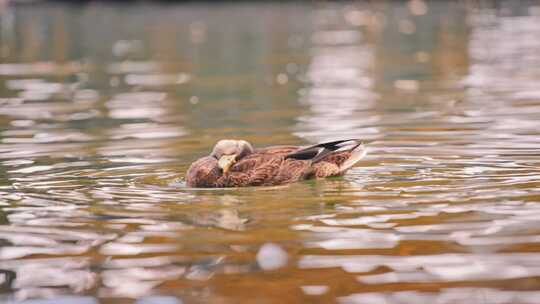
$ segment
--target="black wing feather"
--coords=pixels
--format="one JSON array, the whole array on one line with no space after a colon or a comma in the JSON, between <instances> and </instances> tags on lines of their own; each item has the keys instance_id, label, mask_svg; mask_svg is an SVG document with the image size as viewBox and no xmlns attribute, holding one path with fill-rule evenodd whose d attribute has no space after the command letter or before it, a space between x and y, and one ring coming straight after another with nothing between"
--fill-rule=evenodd
<instances>
[{"instance_id":1,"label":"black wing feather","mask_svg":"<svg viewBox=\"0 0 540 304\"><path fill-rule=\"evenodd\" d=\"M285 159L291 158L301 160L311 160L313 164L321 160L329 154L346 146L354 144L350 149L356 148L361 143L355 139L349 139L347 140L341 140L323 143L307 147L286 155ZM346 143L351 142L351 144Z\"/></svg>"}]
</instances>

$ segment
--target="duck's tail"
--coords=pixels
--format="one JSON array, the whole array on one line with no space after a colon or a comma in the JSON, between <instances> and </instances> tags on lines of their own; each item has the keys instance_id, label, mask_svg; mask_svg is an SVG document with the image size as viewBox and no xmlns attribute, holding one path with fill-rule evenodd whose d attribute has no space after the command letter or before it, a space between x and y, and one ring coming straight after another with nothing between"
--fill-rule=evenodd
<instances>
[{"instance_id":1,"label":"duck's tail","mask_svg":"<svg viewBox=\"0 0 540 304\"><path fill-rule=\"evenodd\" d=\"M344 173L355 165L355 164L366 156L368 151L367 147L361 143L353 147L350 151L350 155L344 162L339 165L339 169L340 175Z\"/></svg>"},{"instance_id":2,"label":"duck's tail","mask_svg":"<svg viewBox=\"0 0 540 304\"><path fill-rule=\"evenodd\" d=\"M313 164L326 158L332 154L341 154L348 157L343 161L339 161L336 165L338 165L340 173L343 173L349 169L367 154L367 150L360 140L354 139L350 139L348 140L341 140L322 143L304 148L302 148L292 153L288 154L285 158L290 158L302 160L311 160Z\"/></svg>"}]
</instances>

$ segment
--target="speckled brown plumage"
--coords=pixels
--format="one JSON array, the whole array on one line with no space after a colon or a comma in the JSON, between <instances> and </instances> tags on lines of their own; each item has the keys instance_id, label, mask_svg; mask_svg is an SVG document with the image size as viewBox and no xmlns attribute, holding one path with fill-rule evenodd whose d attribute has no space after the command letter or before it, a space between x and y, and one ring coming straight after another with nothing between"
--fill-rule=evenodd
<instances>
[{"instance_id":1,"label":"speckled brown plumage","mask_svg":"<svg viewBox=\"0 0 540 304\"><path fill-rule=\"evenodd\" d=\"M356 139L355 140L338 141L306 147L288 146L278 146L252 150L240 159L225 172L218 166L218 158L211 156L206 156L194 162L189 169L186 176L187 185L191 187L236 187L281 185L312 178L321 178L342 175L365 155L365 150Z\"/></svg>"}]
</instances>

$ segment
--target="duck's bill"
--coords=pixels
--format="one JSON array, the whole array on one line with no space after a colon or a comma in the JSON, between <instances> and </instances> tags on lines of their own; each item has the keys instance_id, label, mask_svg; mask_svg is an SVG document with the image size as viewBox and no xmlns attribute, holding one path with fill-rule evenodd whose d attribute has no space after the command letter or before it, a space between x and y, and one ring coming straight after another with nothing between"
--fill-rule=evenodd
<instances>
[{"instance_id":1,"label":"duck's bill","mask_svg":"<svg viewBox=\"0 0 540 304\"><path fill-rule=\"evenodd\" d=\"M218 162L218 166L222 169L223 173L227 173L232 165L236 162L236 155L225 155L221 157Z\"/></svg>"}]
</instances>

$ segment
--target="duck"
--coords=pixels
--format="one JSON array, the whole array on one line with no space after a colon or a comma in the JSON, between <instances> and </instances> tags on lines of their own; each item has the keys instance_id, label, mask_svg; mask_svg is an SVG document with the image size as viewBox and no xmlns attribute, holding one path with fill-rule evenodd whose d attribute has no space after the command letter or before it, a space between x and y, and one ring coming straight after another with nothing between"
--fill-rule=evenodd
<instances>
[{"instance_id":1,"label":"duck","mask_svg":"<svg viewBox=\"0 0 540 304\"><path fill-rule=\"evenodd\" d=\"M200 158L191 164L186 174L186 186L193 188L218 188L284 185L304 180L317 178L318 179L343 175L367 154L367 150L360 140L352 139L331 141L308 146L273 146L255 149L250 143L244 140L232 139L222 139L217 142L209 155Z\"/></svg>"}]
</instances>

